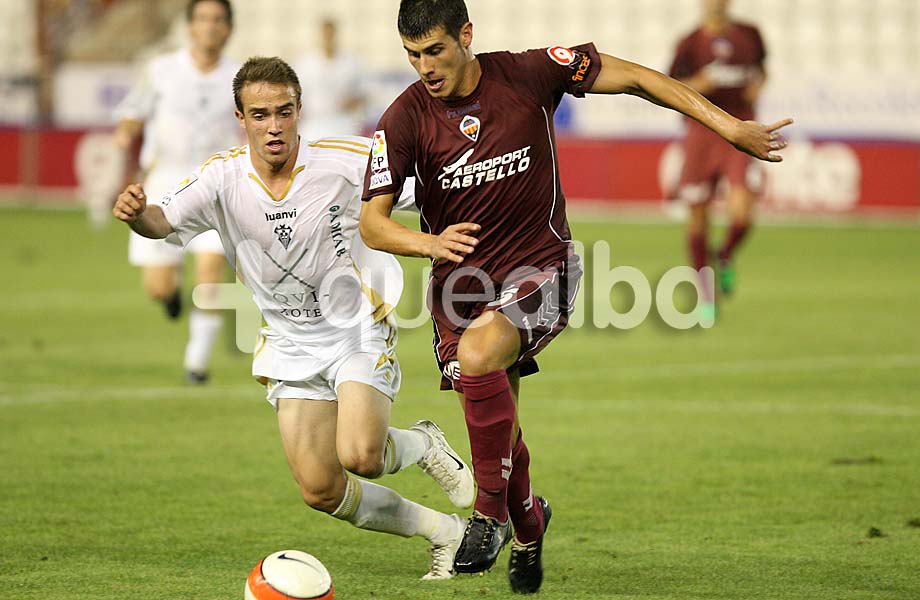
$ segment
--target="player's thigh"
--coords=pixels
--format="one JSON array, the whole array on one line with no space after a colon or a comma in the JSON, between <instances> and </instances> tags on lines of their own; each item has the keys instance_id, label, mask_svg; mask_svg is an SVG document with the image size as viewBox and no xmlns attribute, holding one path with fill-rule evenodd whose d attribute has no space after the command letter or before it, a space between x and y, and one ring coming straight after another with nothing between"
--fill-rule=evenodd
<instances>
[{"instance_id":1,"label":"player's thigh","mask_svg":"<svg viewBox=\"0 0 920 600\"><path fill-rule=\"evenodd\" d=\"M277 416L279 431L286 457L293 475L300 486L306 500L314 499L318 504L325 500L331 503L344 492L345 480L336 450L337 403L329 400L310 400L299 398L280 398L277 402Z\"/></svg>"},{"instance_id":2,"label":"player's thigh","mask_svg":"<svg viewBox=\"0 0 920 600\"><path fill-rule=\"evenodd\" d=\"M460 337L457 352L461 373L472 376L481 375L497 370L509 369L517 361L521 347L520 332L508 317L497 311L490 310L477 317Z\"/></svg>"}]
</instances>

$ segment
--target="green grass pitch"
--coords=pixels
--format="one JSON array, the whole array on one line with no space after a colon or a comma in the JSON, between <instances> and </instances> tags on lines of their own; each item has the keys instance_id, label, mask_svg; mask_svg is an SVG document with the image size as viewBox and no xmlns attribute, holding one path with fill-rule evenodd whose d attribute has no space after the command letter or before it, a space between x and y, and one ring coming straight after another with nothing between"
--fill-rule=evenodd
<instances>
[{"instance_id":1,"label":"green grass pitch","mask_svg":"<svg viewBox=\"0 0 920 600\"><path fill-rule=\"evenodd\" d=\"M565 332L541 357L542 373L522 383L522 419L532 454L535 490L551 499L555 513L545 546L546 578L541 599L658 599L908 600L920 597L920 229L759 228L739 258L739 294L724 305L713 330L673 331L654 316L633 331L585 328ZM427 567L426 543L363 532L304 507L286 466L271 409L250 377L248 358L218 347L211 386L191 389L183 384L180 366L187 325L168 322L140 291L139 274L126 264L127 228L114 225L98 235L89 232L76 212L0 210L0 324L0 599L241 599L246 574L261 557L279 549L302 549L319 557L331 571L339 599L460 599L509 597L505 551L492 573L432 584L418 580ZM439 391L427 326L401 332L399 351L405 381L392 420L399 427L429 416L469 455L457 400ZM607 239L616 264L636 266L654 279L683 258L684 239L678 226L597 223L574 221L574 235L586 243ZM382 481L411 498L449 512L449 502L420 471L412 469ZM405 261L410 282L418 279L423 260ZM407 316L419 303L413 295L399 311ZM618 286L615 304L625 310L629 302ZM582 294L594 295L588 280Z\"/></svg>"}]
</instances>

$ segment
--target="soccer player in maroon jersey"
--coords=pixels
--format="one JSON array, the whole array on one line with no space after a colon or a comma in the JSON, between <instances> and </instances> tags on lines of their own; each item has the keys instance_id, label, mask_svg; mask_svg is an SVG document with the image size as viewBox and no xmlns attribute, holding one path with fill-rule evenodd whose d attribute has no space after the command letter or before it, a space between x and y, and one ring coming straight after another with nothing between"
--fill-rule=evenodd
<instances>
[{"instance_id":1,"label":"soccer player in maroon jersey","mask_svg":"<svg viewBox=\"0 0 920 600\"><path fill-rule=\"evenodd\" d=\"M719 282L722 293L728 296L734 290L735 272L731 261L735 250L748 233L752 222L753 207L762 185L762 170L748 155L737 152L714 132L695 121L688 119L684 146L685 162L677 193L678 199L689 205L688 246L690 259L695 269L700 270L709 263L708 231L709 225L709 208L719 182L724 179L729 186L728 201L730 216L729 232L717 254ZM755 27L732 20L728 12L729 0L704 0L703 23L679 43L669 74L696 90L714 104L737 118L747 120L754 118L754 107L766 78L764 66L766 51L760 34ZM715 309L715 291L704 286L702 311L705 318L713 318Z\"/></svg>"},{"instance_id":2,"label":"soccer player in maroon jersey","mask_svg":"<svg viewBox=\"0 0 920 600\"><path fill-rule=\"evenodd\" d=\"M769 126L737 120L688 87L657 72L598 52L593 44L547 48L520 53L472 54L473 29L463 0L401 0L397 26L410 62L421 77L389 107L377 126L366 179L360 229L366 244L395 254L433 259L428 305L433 318L435 351L442 374L442 389L455 389L464 408L478 490L477 501L453 565L456 572L481 572L491 567L515 527L508 574L513 592L533 593L542 583L541 543L552 512L546 500L533 494L528 471L530 458L517 419L519 377L537 371L534 356L567 325L582 270L573 249L558 172L552 115L564 93L629 93L675 109L707 125L739 148L767 162L782 160L774 152L786 146L777 131L791 120ZM406 177L414 175L422 232L413 232L389 217Z\"/></svg>"}]
</instances>

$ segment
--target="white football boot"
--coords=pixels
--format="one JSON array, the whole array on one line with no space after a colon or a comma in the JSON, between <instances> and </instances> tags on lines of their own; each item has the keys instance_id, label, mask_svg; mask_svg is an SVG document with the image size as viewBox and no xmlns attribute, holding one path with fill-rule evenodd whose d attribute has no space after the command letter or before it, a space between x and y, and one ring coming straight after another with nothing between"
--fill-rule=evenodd
<instances>
[{"instance_id":1,"label":"white football boot","mask_svg":"<svg viewBox=\"0 0 920 600\"><path fill-rule=\"evenodd\" d=\"M466 520L453 513L450 517L455 526L451 536L444 540L433 541L429 551L431 558L431 566L429 572L420 579L424 580L445 580L454 576L453 567L454 557L463 539L466 527Z\"/></svg>"},{"instance_id":2,"label":"white football boot","mask_svg":"<svg viewBox=\"0 0 920 600\"><path fill-rule=\"evenodd\" d=\"M475 498L475 486L472 472L451 447L440 429L432 422L428 420L421 420L410 428L428 435L430 442L430 446L418 464L424 471L436 481L445 492L452 503L459 508L468 508L473 505Z\"/></svg>"}]
</instances>

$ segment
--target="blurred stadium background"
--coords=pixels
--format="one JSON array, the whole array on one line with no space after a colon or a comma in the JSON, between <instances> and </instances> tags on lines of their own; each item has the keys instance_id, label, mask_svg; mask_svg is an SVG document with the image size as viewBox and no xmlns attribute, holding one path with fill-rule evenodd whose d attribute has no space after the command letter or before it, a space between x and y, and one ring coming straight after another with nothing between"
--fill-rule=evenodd
<instances>
[{"instance_id":1,"label":"blurred stadium background","mask_svg":"<svg viewBox=\"0 0 920 600\"><path fill-rule=\"evenodd\" d=\"M798 123L788 133L795 143L785 154L786 163L770 170L766 209L823 214L880 213L914 220L920 210L920 51L920 3L915 0L735 0L733 13L760 26L768 46L770 79L759 111L762 122L794 114ZM0 197L29 205L45 198L73 201L106 170L107 140L99 135L114 126L112 111L136 77L138 64L157 52L183 43L182 0L25 0L0 3L0 153ZM567 100L557 119L561 134L560 159L569 198L623 206L656 204L679 171L680 151L670 143L681 133L679 117L632 98L593 98L589 103ZM478 50L518 49L593 40L602 50L666 71L675 43L699 19L699 3L693 0L589 1L562 3L552 0L469 0ZM413 79L394 30L397 1L341 0L330 4L307 0L236 1L236 27L228 49L230 56L277 55L292 60L316 47L319 20L327 16L339 20L342 48L360 58L367 68L370 99L365 119L370 129L383 109Z\"/></svg>"}]
</instances>

